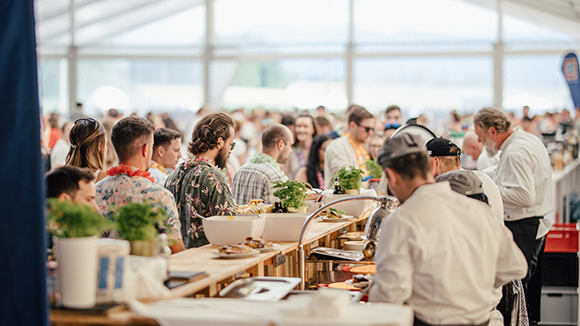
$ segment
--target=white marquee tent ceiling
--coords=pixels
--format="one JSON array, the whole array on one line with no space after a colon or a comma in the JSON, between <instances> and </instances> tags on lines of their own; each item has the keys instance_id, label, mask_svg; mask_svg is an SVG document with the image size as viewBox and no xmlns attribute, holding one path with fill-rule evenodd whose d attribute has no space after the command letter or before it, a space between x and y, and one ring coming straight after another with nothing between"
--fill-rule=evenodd
<instances>
[{"instance_id":1,"label":"white marquee tent ceiling","mask_svg":"<svg viewBox=\"0 0 580 326\"><path fill-rule=\"evenodd\" d=\"M132 0L128 1L106 0L77 0L75 16L76 23L75 44L80 47L97 43L104 38L124 32L176 14L190 8L204 4L205 0ZM501 5L504 13L535 24L559 31L580 39L580 0L502 0ZM38 32L39 45L52 44L67 44L69 40L69 0L36 0L36 15L37 23L42 27ZM461 0L496 11L497 5L497 0Z\"/></svg>"}]
</instances>

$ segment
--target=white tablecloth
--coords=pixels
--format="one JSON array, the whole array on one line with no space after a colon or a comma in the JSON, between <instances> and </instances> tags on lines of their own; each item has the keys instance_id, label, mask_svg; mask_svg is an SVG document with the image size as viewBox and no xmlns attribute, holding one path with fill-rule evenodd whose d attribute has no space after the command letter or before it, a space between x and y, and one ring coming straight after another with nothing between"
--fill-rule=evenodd
<instances>
[{"instance_id":1,"label":"white tablecloth","mask_svg":"<svg viewBox=\"0 0 580 326\"><path fill-rule=\"evenodd\" d=\"M284 307L292 303L286 301L274 302L260 302L235 299L221 299L215 298L193 299L178 299L158 302L151 304L143 304L136 301L128 303L131 309L143 316L155 319L160 325L167 326L213 325L226 326L258 325L295 326L318 325L323 326L347 326L360 325L377 326L384 325L411 326L413 322L413 311L409 306L405 306L382 303L348 304L341 315L337 314L330 317L297 317L284 312Z\"/></svg>"}]
</instances>

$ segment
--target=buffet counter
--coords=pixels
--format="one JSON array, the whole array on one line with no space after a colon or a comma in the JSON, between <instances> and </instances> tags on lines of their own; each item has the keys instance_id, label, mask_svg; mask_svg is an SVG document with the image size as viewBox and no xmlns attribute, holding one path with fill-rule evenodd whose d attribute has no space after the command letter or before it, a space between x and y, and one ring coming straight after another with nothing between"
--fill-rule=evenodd
<instances>
[{"instance_id":1,"label":"buffet counter","mask_svg":"<svg viewBox=\"0 0 580 326\"><path fill-rule=\"evenodd\" d=\"M275 242L281 245L273 251L259 254L251 257L238 259L221 259L215 256L218 246L207 245L199 248L194 248L172 255L169 260L170 271L204 271L208 274L206 278L182 285L172 289L169 298L162 298L166 300L190 296L195 297L202 297L215 296L225 286L240 277L267 276L279 276L298 277L297 252L298 242ZM76 311L60 309L51 309L51 321L53 325L157 325L154 320L142 317L120 305L106 310L98 310ZM304 243L307 254L312 249L320 246L331 247L336 247L337 243L336 238L344 227L348 231L356 230L360 226L364 227L364 222L368 216L368 212L357 218L342 222L324 222L316 219L312 222L306 234ZM150 303L158 300L152 299L140 301Z\"/></svg>"}]
</instances>

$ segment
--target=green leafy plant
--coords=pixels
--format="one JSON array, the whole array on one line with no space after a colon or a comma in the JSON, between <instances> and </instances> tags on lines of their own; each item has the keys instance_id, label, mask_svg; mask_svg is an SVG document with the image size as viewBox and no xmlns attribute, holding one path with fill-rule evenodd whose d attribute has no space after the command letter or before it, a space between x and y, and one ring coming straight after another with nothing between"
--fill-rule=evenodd
<instances>
[{"instance_id":1,"label":"green leafy plant","mask_svg":"<svg viewBox=\"0 0 580 326\"><path fill-rule=\"evenodd\" d=\"M288 181L274 181L273 184L274 184L273 188L277 189L273 195L279 198L283 207L292 207L296 209L308 206L306 202L307 195L306 194L308 187L306 183L299 181L292 180Z\"/></svg>"},{"instance_id":2,"label":"green leafy plant","mask_svg":"<svg viewBox=\"0 0 580 326\"><path fill-rule=\"evenodd\" d=\"M340 180L340 186L342 190L349 190L353 189L357 190L361 188L362 180L363 170L355 168L352 165L348 167L341 167L335 176L335 179L337 176Z\"/></svg>"},{"instance_id":3,"label":"green leafy plant","mask_svg":"<svg viewBox=\"0 0 580 326\"><path fill-rule=\"evenodd\" d=\"M366 164L366 168L370 175L374 178L381 178L382 174L382 167L375 161L376 160L368 159L365 164Z\"/></svg>"},{"instance_id":4,"label":"green leafy plant","mask_svg":"<svg viewBox=\"0 0 580 326\"><path fill-rule=\"evenodd\" d=\"M81 204L66 200L60 200L56 198L52 198L48 200L49 209L48 216L48 229L50 233L59 238L77 238L94 236L99 235L104 231L111 229L115 226L111 221L103 217L90 206Z\"/></svg>"},{"instance_id":5,"label":"green leafy plant","mask_svg":"<svg viewBox=\"0 0 580 326\"><path fill-rule=\"evenodd\" d=\"M123 206L112 208L115 212L114 217L119 238L130 241L143 240L155 240L158 234L157 226L166 226L167 216L166 211L162 208L161 204L157 205L152 205L146 201L142 203L131 202Z\"/></svg>"}]
</instances>

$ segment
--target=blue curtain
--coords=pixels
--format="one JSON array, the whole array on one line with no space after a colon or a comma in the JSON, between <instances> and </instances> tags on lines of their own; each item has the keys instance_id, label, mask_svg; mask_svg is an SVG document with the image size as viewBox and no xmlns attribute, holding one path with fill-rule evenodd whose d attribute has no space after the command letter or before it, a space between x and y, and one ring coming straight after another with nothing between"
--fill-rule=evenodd
<instances>
[{"instance_id":1,"label":"blue curtain","mask_svg":"<svg viewBox=\"0 0 580 326\"><path fill-rule=\"evenodd\" d=\"M38 96L37 70L33 0L1 0L0 5L0 325L47 325L47 303L46 292L44 212L43 207L44 191L40 149L40 118Z\"/></svg>"}]
</instances>

